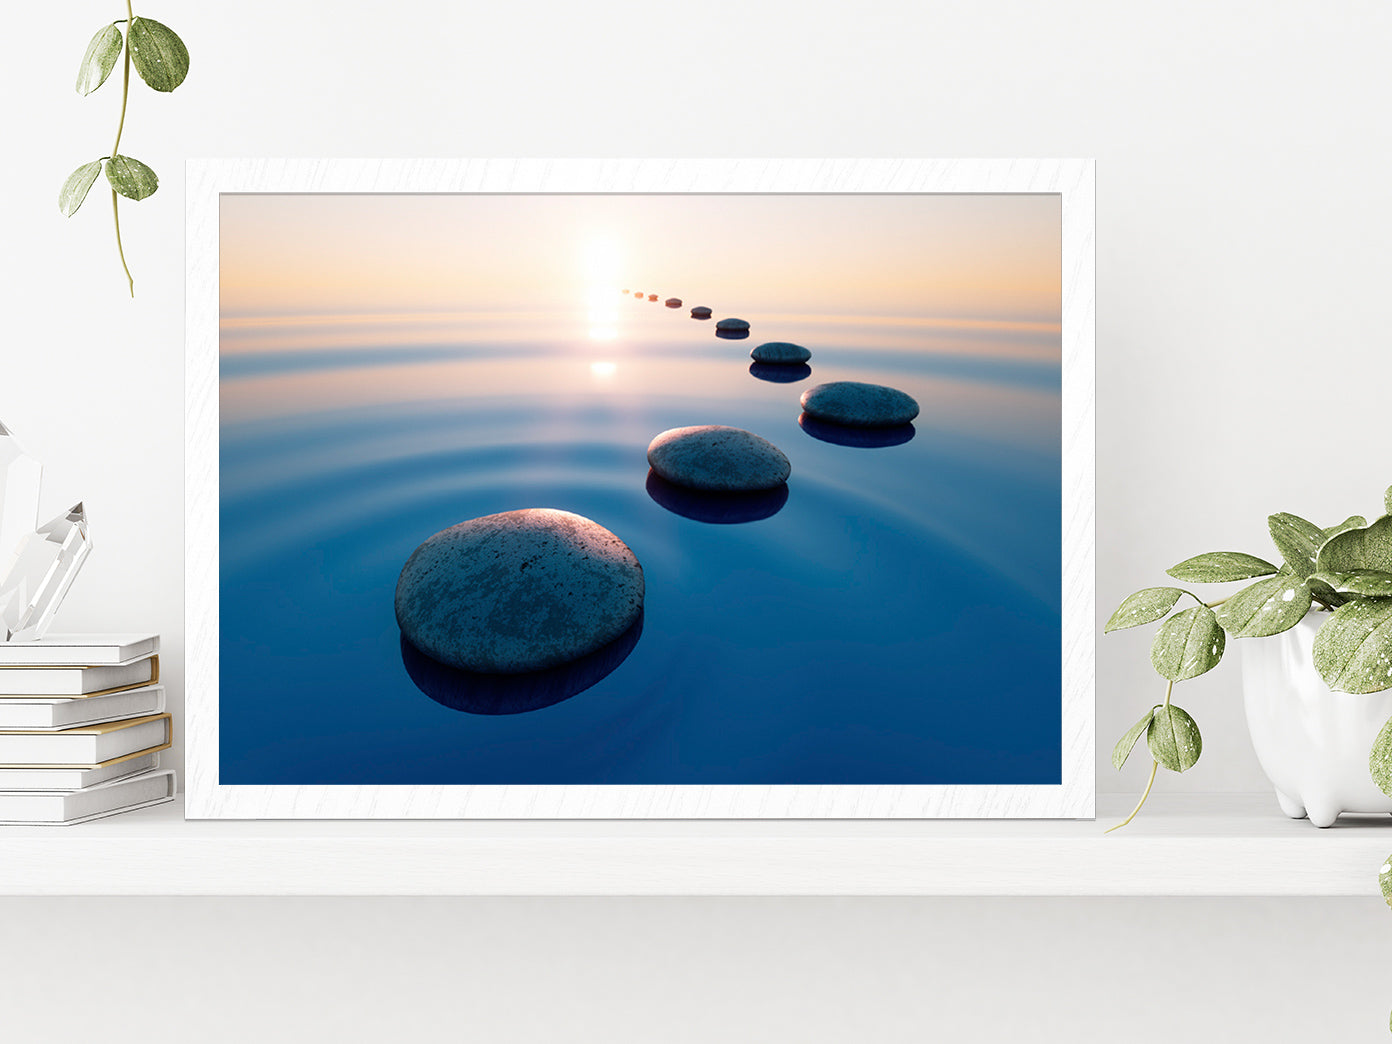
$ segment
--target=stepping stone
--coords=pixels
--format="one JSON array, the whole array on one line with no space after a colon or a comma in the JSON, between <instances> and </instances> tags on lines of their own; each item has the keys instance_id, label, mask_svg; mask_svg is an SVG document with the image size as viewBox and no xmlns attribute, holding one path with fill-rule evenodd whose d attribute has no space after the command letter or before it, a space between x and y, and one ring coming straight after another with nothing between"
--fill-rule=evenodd
<instances>
[{"instance_id":1,"label":"stepping stone","mask_svg":"<svg viewBox=\"0 0 1392 1044\"><path fill-rule=\"evenodd\" d=\"M691 309L690 314L692 318L699 319L709 319L712 315L712 311L709 307L701 306L696 306Z\"/></svg>"},{"instance_id":2,"label":"stepping stone","mask_svg":"<svg viewBox=\"0 0 1392 1044\"><path fill-rule=\"evenodd\" d=\"M659 299L657 294L649 294L647 299L651 302L655 302Z\"/></svg>"},{"instance_id":3,"label":"stepping stone","mask_svg":"<svg viewBox=\"0 0 1392 1044\"><path fill-rule=\"evenodd\" d=\"M669 298L664 303L666 307L675 309L681 307L682 303L681 299L677 298Z\"/></svg>"},{"instance_id":4,"label":"stepping stone","mask_svg":"<svg viewBox=\"0 0 1392 1044\"><path fill-rule=\"evenodd\" d=\"M414 551L403 568L395 592L395 613L404 638L427 656L446 665L470 671L507 674L537 671L577 659L617 639L642 613L645 577L636 556L620 538L592 520L559 509L535 508L474 518L434 534Z\"/></svg>"},{"instance_id":5,"label":"stepping stone","mask_svg":"<svg viewBox=\"0 0 1392 1044\"><path fill-rule=\"evenodd\" d=\"M794 365L807 362L811 357L810 351L804 347L787 342L769 342L758 346L751 351L751 357L755 362L780 365Z\"/></svg>"},{"instance_id":6,"label":"stepping stone","mask_svg":"<svg viewBox=\"0 0 1392 1044\"><path fill-rule=\"evenodd\" d=\"M788 458L776 447L758 435L742 429L718 425L703 425L671 429L656 436L648 447L647 458L652 469L667 481L689 488L708 491L731 492L772 489L785 482L791 470Z\"/></svg>"},{"instance_id":7,"label":"stepping stone","mask_svg":"<svg viewBox=\"0 0 1392 1044\"><path fill-rule=\"evenodd\" d=\"M817 385L804 392L801 398L801 405L808 414L820 420L853 427L885 427L907 424L919 414L919 404L910 396L899 390L881 385L849 381L840 381Z\"/></svg>"},{"instance_id":8,"label":"stepping stone","mask_svg":"<svg viewBox=\"0 0 1392 1044\"><path fill-rule=\"evenodd\" d=\"M747 321L736 318L726 318L718 321L715 328L719 331L730 332L748 332L750 325Z\"/></svg>"}]
</instances>

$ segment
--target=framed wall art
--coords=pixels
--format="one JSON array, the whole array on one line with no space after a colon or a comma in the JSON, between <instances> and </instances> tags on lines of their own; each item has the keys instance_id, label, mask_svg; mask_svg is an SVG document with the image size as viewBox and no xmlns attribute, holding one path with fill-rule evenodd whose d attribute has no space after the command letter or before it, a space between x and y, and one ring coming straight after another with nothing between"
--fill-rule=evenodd
<instances>
[{"instance_id":1,"label":"framed wall art","mask_svg":"<svg viewBox=\"0 0 1392 1044\"><path fill-rule=\"evenodd\" d=\"M188 572L187 808L190 818L710 818L1091 817L1094 803L1093 604L1094 182L1091 161L614 160L242 161L191 162L188 171Z\"/></svg>"}]
</instances>

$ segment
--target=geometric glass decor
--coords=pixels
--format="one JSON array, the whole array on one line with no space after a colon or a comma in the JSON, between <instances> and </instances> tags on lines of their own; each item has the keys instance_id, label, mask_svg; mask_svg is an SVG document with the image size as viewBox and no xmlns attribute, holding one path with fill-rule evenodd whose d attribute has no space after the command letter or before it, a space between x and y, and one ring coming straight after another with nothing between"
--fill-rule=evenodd
<instances>
[{"instance_id":1,"label":"geometric glass decor","mask_svg":"<svg viewBox=\"0 0 1392 1044\"><path fill-rule=\"evenodd\" d=\"M3 640L25 642L38 641L47 630L76 576L91 550L88 522L83 503L79 504L30 534L20 542L8 573L0 584L0 615L3 619Z\"/></svg>"}]
</instances>

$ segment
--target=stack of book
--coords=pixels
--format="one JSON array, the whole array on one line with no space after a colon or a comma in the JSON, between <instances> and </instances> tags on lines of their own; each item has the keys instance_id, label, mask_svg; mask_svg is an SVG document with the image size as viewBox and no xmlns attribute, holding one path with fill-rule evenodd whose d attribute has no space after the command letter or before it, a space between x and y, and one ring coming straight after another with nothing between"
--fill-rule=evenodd
<instances>
[{"instance_id":1,"label":"stack of book","mask_svg":"<svg viewBox=\"0 0 1392 1044\"><path fill-rule=\"evenodd\" d=\"M72 824L172 800L176 790L174 771L159 768L160 752L171 745L171 719L165 710L165 691L159 683L159 638L149 634L51 636L32 642L0 642L0 824Z\"/></svg>"}]
</instances>

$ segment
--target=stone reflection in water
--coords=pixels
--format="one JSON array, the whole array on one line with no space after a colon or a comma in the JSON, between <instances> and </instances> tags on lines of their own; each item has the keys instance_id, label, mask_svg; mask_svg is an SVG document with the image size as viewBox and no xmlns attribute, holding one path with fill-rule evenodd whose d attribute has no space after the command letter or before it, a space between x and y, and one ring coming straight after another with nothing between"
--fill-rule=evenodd
<instances>
[{"instance_id":1,"label":"stone reflection in water","mask_svg":"<svg viewBox=\"0 0 1392 1044\"><path fill-rule=\"evenodd\" d=\"M798 417L798 423L806 434L821 441L838 445L859 448L882 448L905 444L915 437L916 429L912 423L878 428L859 428L823 421L804 412Z\"/></svg>"},{"instance_id":2,"label":"stone reflection in water","mask_svg":"<svg viewBox=\"0 0 1392 1044\"><path fill-rule=\"evenodd\" d=\"M760 380L777 383L792 383L805 379L811 375L812 371L811 367L805 363L793 365L755 362L749 366L749 373L754 377Z\"/></svg>"},{"instance_id":3,"label":"stone reflection in water","mask_svg":"<svg viewBox=\"0 0 1392 1044\"><path fill-rule=\"evenodd\" d=\"M772 489L733 493L698 490L671 483L650 469L647 477L646 490L651 499L660 506L673 513L696 521L713 524L737 524L762 520L773 516L786 504L790 489L785 482Z\"/></svg>"},{"instance_id":4,"label":"stone reflection in water","mask_svg":"<svg viewBox=\"0 0 1392 1044\"><path fill-rule=\"evenodd\" d=\"M630 655L642 634L643 618L641 614L628 630L607 645L571 662L539 671L521 674L492 674L464 671L439 663L420 651L403 636L401 640L402 663L413 683L429 698L450 709L478 715L509 715L535 711L563 702L591 688L616 670Z\"/></svg>"}]
</instances>

